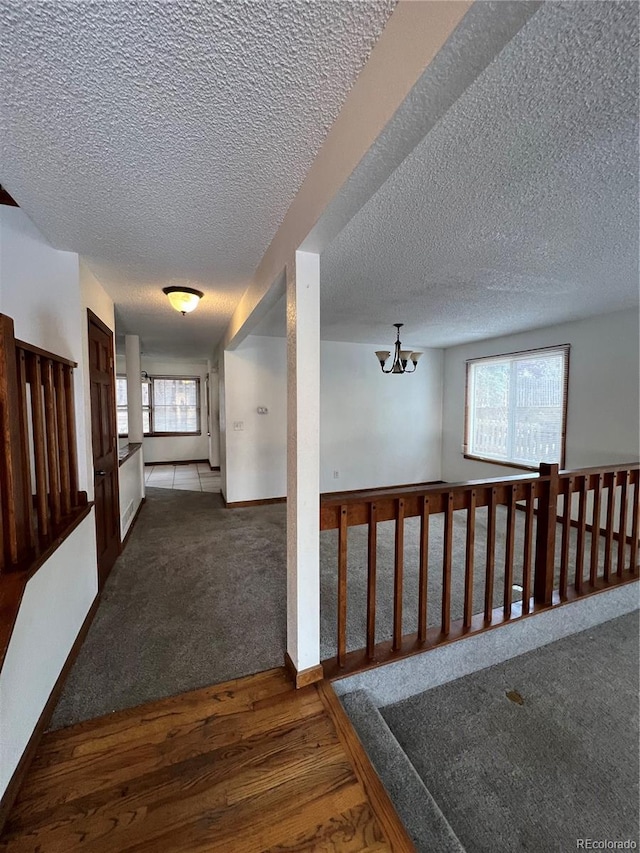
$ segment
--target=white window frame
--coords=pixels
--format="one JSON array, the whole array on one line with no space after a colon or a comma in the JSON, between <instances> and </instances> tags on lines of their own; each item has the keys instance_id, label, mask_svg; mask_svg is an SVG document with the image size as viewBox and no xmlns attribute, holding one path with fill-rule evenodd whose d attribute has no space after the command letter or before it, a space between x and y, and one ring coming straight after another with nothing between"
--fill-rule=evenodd
<instances>
[{"instance_id":1,"label":"white window frame","mask_svg":"<svg viewBox=\"0 0 640 853\"><path fill-rule=\"evenodd\" d=\"M149 391L150 432L144 436L153 437L201 436L202 432L202 421L201 400L200 377L196 376L176 375L156 375L148 377L150 382ZM186 380L195 382L196 386L197 429L193 431L155 431L155 405L154 382L161 380Z\"/></svg>"},{"instance_id":2,"label":"white window frame","mask_svg":"<svg viewBox=\"0 0 640 853\"><path fill-rule=\"evenodd\" d=\"M471 359L466 360L465 407L463 453L465 458L511 467L537 471L539 466L516 459L513 449L515 416L515 405L510 397L508 406L509 410L507 439L510 452L507 459L493 457L476 452L472 445L474 414L473 373L475 364L509 362L513 371L518 361L538 356L563 354L562 419L560 441L560 456L558 463L561 469L565 467L566 445L566 431L568 400L568 385L570 344L553 346Z\"/></svg>"}]
</instances>

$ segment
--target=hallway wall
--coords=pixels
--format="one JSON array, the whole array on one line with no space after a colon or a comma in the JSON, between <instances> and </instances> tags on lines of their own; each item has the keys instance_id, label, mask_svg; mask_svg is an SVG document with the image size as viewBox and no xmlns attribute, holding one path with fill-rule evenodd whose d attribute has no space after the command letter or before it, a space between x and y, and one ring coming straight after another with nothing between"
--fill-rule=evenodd
<instances>
[{"instance_id":1,"label":"hallway wall","mask_svg":"<svg viewBox=\"0 0 640 853\"><path fill-rule=\"evenodd\" d=\"M442 350L426 350L415 376L389 376L382 374L375 358L373 345L321 342L320 479L320 491L346 490L439 479L442 396ZM225 496L229 502L279 497L286 495L286 340L273 337L250 336L236 350L224 352L226 379L225 447L227 468ZM257 407L267 407L268 415L258 415Z\"/></svg>"},{"instance_id":2,"label":"hallway wall","mask_svg":"<svg viewBox=\"0 0 640 853\"><path fill-rule=\"evenodd\" d=\"M28 582L0 678L0 797L4 791L29 740L97 592L95 524L93 511ZM16 336L22 340L76 361L74 381L78 446L79 488L93 494L89 405L87 397L88 377L86 335L86 307L90 308L113 325L113 305L99 284L86 269L81 271L77 254L53 249L21 209L2 205L0 211L0 311L14 318Z\"/></svg>"}]
</instances>

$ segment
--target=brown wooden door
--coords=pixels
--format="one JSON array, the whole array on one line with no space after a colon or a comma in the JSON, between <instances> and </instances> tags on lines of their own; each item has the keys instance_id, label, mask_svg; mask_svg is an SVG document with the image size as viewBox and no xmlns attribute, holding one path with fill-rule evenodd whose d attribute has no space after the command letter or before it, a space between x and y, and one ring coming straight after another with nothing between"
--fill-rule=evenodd
<instances>
[{"instance_id":1,"label":"brown wooden door","mask_svg":"<svg viewBox=\"0 0 640 853\"><path fill-rule=\"evenodd\" d=\"M113 359L113 333L89 310L89 354L92 438L94 477L94 492L99 586L102 587L120 551L120 532L118 482L118 464L114 366Z\"/></svg>"}]
</instances>

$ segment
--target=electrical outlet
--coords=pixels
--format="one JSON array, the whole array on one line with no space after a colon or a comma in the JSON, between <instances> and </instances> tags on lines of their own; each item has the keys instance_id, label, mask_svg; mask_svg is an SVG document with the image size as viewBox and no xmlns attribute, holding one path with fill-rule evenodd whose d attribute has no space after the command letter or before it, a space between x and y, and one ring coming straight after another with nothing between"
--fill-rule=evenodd
<instances>
[{"instance_id":1,"label":"electrical outlet","mask_svg":"<svg viewBox=\"0 0 640 853\"><path fill-rule=\"evenodd\" d=\"M244 422L242 421L234 421L233 423L233 427L234 431L240 431L244 430Z\"/></svg>"},{"instance_id":2,"label":"electrical outlet","mask_svg":"<svg viewBox=\"0 0 640 853\"><path fill-rule=\"evenodd\" d=\"M333 477L334 479L338 479L339 477L339 470L334 470L333 473Z\"/></svg>"}]
</instances>

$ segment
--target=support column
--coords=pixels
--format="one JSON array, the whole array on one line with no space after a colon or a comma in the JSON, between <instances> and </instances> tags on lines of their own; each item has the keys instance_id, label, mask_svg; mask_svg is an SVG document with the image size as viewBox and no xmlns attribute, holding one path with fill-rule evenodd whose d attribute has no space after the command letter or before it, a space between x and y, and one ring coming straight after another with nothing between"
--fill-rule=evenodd
<instances>
[{"instance_id":1,"label":"support column","mask_svg":"<svg viewBox=\"0 0 640 853\"><path fill-rule=\"evenodd\" d=\"M141 362L139 336L135 335L125 335L125 355L127 379L128 432L128 439L130 443L143 442L142 394L141 387Z\"/></svg>"},{"instance_id":2,"label":"support column","mask_svg":"<svg viewBox=\"0 0 640 853\"><path fill-rule=\"evenodd\" d=\"M320 661L319 501L319 430L320 356L319 269L319 255L298 251L286 270L287 306L287 651L286 664L299 688L322 678Z\"/></svg>"}]
</instances>

